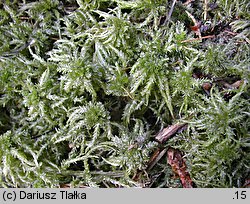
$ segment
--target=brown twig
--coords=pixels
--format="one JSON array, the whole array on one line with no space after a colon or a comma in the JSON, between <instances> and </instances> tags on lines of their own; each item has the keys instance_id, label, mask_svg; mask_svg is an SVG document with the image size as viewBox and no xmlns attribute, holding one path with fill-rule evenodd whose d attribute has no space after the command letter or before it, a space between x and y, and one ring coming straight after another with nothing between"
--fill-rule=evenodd
<instances>
[{"instance_id":1,"label":"brown twig","mask_svg":"<svg viewBox=\"0 0 250 204\"><path fill-rule=\"evenodd\" d=\"M204 39L213 38L216 36L214 35L210 35L206 36L198 38L194 38L181 41L181 43L189 42L198 41Z\"/></svg>"},{"instance_id":2,"label":"brown twig","mask_svg":"<svg viewBox=\"0 0 250 204\"><path fill-rule=\"evenodd\" d=\"M150 159L148 163L147 171L151 170L160 159L164 156L167 151L167 149L160 150L159 147L154 153Z\"/></svg>"},{"instance_id":3,"label":"brown twig","mask_svg":"<svg viewBox=\"0 0 250 204\"><path fill-rule=\"evenodd\" d=\"M165 128L158 133L155 138L159 143L163 143L176 133L181 129L185 127L185 129L187 125L186 123L182 124L177 123L177 124L172 125L166 128Z\"/></svg>"},{"instance_id":4,"label":"brown twig","mask_svg":"<svg viewBox=\"0 0 250 204\"><path fill-rule=\"evenodd\" d=\"M232 35L236 36L238 33L232 32L233 31L224 30L224 32L225 32Z\"/></svg>"},{"instance_id":5,"label":"brown twig","mask_svg":"<svg viewBox=\"0 0 250 204\"><path fill-rule=\"evenodd\" d=\"M196 20L192 14L187 11L185 11L189 17L190 17L194 24L193 28L194 27L197 29L194 30L195 34L199 36L200 39L201 37L201 33L199 28L199 24Z\"/></svg>"}]
</instances>

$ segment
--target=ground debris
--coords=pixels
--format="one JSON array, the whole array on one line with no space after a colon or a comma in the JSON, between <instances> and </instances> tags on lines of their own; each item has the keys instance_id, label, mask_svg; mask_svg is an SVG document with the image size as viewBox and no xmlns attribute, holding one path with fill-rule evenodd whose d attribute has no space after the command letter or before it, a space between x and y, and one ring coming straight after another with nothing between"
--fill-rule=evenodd
<instances>
[{"instance_id":1,"label":"ground debris","mask_svg":"<svg viewBox=\"0 0 250 204\"><path fill-rule=\"evenodd\" d=\"M163 143L176 133L181 131L187 128L187 124L185 123L178 123L173 125L172 125L166 128L165 128L158 133L155 138L159 143Z\"/></svg>"},{"instance_id":2,"label":"ground debris","mask_svg":"<svg viewBox=\"0 0 250 204\"><path fill-rule=\"evenodd\" d=\"M250 178L249 178L247 179L246 179L244 184L243 187L244 188L250 188Z\"/></svg>"},{"instance_id":3,"label":"ground debris","mask_svg":"<svg viewBox=\"0 0 250 204\"><path fill-rule=\"evenodd\" d=\"M167 149L160 150L162 149L158 148L157 149L153 154L150 159L148 163L147 171L148 169L148 171L152 169L159 160L164 156L167 151Z\"/></svg>"},{"instance_id":4,"label":"ground debris","mask_svg":"<svg viewBox=\"0 0 250 204\"><path fill-rule=\"evenodd\" d=\"M167 152L167 159L168 163L172 168L173 172L180 178L182 185L185 188L193 188L194 186L194 185L193 181L192 181L188 171L184 160L180 151L176 149L172 148L169 148Z\"/></svg>"}]
</instances>

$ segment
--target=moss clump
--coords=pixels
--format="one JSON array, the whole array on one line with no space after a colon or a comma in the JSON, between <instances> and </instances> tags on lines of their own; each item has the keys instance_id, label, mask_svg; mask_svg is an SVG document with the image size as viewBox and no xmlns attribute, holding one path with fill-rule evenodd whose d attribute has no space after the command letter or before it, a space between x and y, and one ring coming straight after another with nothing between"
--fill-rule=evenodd
<instances>
[{"instance_id":1,"label":"moss clump","mask_svg":"<svg viewBox=\"0 0 250 204\"><path fill-rule=\"evenodd\" d=\"M163 24L171 6L164 1L139 0L135 1L106 0L89 1L77 0L60 1L54 0L44 1L6 1L0 4L0 147L0 187L58 187L63 184L70 184L75 188L83 185L103 187L129 187L138 186L165 187L180 186L178 181L172 179L172 171L165 159L160 160L154 168L147 172L147 163L158 144L153 137L160 129L179 121L188 123L188 129L170 140L165 146L177 147L184 153L192 178L198 187L242 187L245 179L249 177L249 63L250 56L249 35L249 13L247 3L237 0L233 2L219 1L209 7L206 20L203 16L203 10L194 8L204 8L203 2L187 5L177 4L168 25ZM217 35L202 41L188 41L195 36L190 28L193 24L186 14L185 10L201 21L203 26L207 26L202 35ZM206 82L211 84L210 88L204 91L201 86ZM183 16L178 14L177 10L183 10Z\"/></svg>"}]
</instances>

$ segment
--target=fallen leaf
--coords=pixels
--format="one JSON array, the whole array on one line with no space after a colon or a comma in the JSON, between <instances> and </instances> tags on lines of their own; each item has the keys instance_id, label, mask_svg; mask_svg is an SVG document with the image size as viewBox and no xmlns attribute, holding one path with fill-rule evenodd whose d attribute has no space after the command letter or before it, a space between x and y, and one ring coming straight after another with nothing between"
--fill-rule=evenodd
<instances>
[{"instance_id":1,"label":"fallen leaf","mask_svg":"<svg viewBox=\"0 0 250 204\"><path fill-rule=\"evenodd\" d=\"M204 91L205 91L207 95L210 95L210 90L212 87L212 83L206 82L202 84L202 87Z\"/></svg>"},{"instance_id":2,"label":"fallen leaf","mask_svg":"<svg viewBox=\"0 0 250 204\"><path fill-rule=\"evenodd\" d=\"M244 80L239 80L237 81L232 84L231 85L232 88L239 88L244 82Z\"/></svg>"},{"instance_id":3,"label":"fallen leaf","mask_svg":"<svg viewBox=\"0 0 250 204\"><path fill-rule=\"evenodd\" d=\"M193 188L194 186L194 185L193 181L192 181L188 171L184 160L180 151L176 149L172 148L169 148L167 152L167 159L168 163L172 168L173 172L179 177L183 187L186 188Z\"/></svg>"}]
</instances>

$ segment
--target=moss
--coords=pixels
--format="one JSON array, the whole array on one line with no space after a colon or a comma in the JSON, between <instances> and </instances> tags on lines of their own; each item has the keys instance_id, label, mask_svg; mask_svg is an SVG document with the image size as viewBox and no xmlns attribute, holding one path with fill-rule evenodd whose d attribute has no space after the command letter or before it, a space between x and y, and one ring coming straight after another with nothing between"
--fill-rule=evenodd
<instances>
[{"instance_id":1,"label":"moss","mask_svg":"<svg viewBox=\"0 0 250 204\"><path fill-rule=\"evenodd\" d=\"M245 179L249 177L249 63L250 56L249 35L249 13L246 1L215 1L213 5L209 5L207 20L203 14L204 2L196 2L187 6L179 2L175 7L168 26L163 23L172 5L161 0L154 1L148 0L124 1L119 0L79 1L70 0L66 1L48 0L44 1L6 1L0 4L0 129L0 154L1 158L0 171L0 187L57 187L69 183L73 186L126 187L142 186L155 187L181 187L180 182L173 178L173 173L165 158L160 160L153 169L147 170L147 163L158 145L153 136L162 128L178 121L188 123L188 129L172 138L164 147L172 146L181 150L184 154L192 178L198 187L242 187ZM200 40L192 40L195 36L190 26L194 24L185 10L198 19L205 30L202 35L217 35L212 38ZM204 89L204 83L210 84L208 88Z\"/></svg>"}]
</instances>

